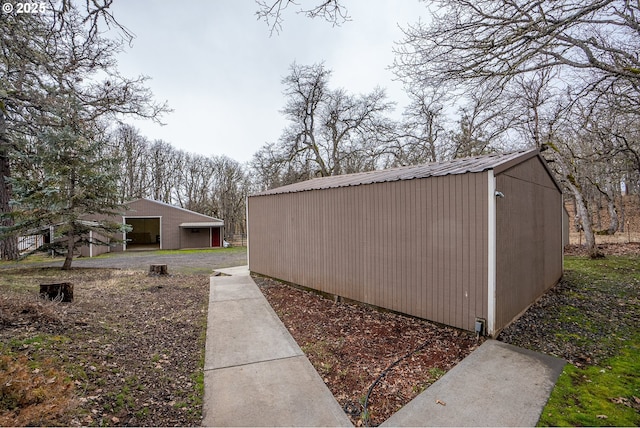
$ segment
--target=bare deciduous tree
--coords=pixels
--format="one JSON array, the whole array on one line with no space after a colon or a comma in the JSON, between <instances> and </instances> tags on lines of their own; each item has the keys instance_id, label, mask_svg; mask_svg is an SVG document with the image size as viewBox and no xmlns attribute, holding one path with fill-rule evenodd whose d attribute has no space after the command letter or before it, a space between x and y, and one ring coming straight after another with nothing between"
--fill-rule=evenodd
<instances>
[{"instance_id":1,"label":"bare deciduous tree","mask_svg":"<svg viewBox=\"0 0 640 428\"><path fill-rule=\"evenodd\" d=\"M448 100L445 93L437 88L409 88L407 92L411 101L403 113L403 121L401 127L400 134L396 140L396 144L391 151L395 157L393 165L409 165L442 160L446 156L443 152L443 135L445 131L445 123L444 112L445 104Z\"/></svg>"},{"instance_id":2,"label":"bare deciduous tree","mask_svg":"<svg viewBox=\"0 0 640 428\"><path fill-rule=\"evenodd\" d=\"M570 0L533 2L518 0L510 1L486 0L436 1L438 11L428 23L420 22L405 29L405 40L399 45L397 67L399 75L414 82L437 79L447 81L493 80L500 84L511 79L515 76L544 69L561 67L568 72L584 75L585 70L594 74L574 89L580 92L603 88L612 83L622 81L637 94L640 87L640 59L636 54L640 49L638 34L640 7L637 3L621 0L600 0L589 2Z\"/></svg>"},{"instance_id":3,"label":"bare deciduous tree","mask_svg":"<svg viewBox=\"0 0 640 428\"><path fill-rule=\"evenodd\" d=\"M328 87L330 72L321 63L310 66L300 66L293 63L290 74L281 81L285 87L286 105L282 112L289 120L290 124L285 130L278 144L269 146L260 151L254 160L254 165L259 165L265 176L277 171L281 178L270 178L273 182L282 181L283 175L304 179L313 176L326 176L372 169L376 168L375 161L381 146L389 139L395 125L385 115L393 108L393 104L387 101L385 92L378 88L367 94L353 95L342 89L333 90Z\"/></svg>"},{"instance_id":4,"label":"bare deciduous tree","mask_svg":"<svg viewBox=\"0 0 640 428\"><path fill-rule=\"evenodd\" d=\"M304 15L309 18L321 18L335 25L339 25L351 19L346 8L339 0L322 0L318 3L310 7L300 7L296 12ZM255 0L259 7L256 13L258 19L264 20L267 25L270 29L271 34L282 32L282 26L285 10L291 6L300 6L293 0L277 0L273 1Z\"/></svg>"},{"instance_id":5,"label":"bare deciduous tree","mask_svg":"<svg viewBox=\"0 0 640 428\"><path fill-rule=\"evenodd\" d=\"M129 201L146 196L150 183L150 169L148 163L148 141L141 135L137 129L130 125L123 124L116 129L114 137L115 141L115 146L113 150L113 156L121 161L122 165L119 178L120 200L124 202Z\"/></svg>"},{"instance_id":6,"label":"bare deciduous tree","mask_svg":"<svg viewBox=\"0 0 640 428\"><path fill-rule=\"evenodd\" d=\"M212 211L212 215L224 219L225 223L225 230L228 235L241 234L246 233L246 211L245 207L246 199L250 192L251 185L248 173L242 165L236 161L225 156L221 156L213 159L213 163L215 170L214 180L210 197L213 204Z\"/></svg>"}]
</instances>

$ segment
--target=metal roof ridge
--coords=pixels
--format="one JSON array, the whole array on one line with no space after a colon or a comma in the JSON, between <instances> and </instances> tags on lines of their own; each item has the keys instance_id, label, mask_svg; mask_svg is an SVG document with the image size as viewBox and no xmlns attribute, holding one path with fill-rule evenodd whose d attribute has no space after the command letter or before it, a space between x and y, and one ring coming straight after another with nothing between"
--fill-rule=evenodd
<instances>
[{"instance_id":1,"label":"metal roof ridge","mask_svg":"<svg viewBox=\"0 0 640 428\"><path fill-rule=\"evenodd\" d=\"M402 166L385 169L322 177L316 177L308 180L290 184L259 192L250 196L263 196L276 194L295 193L304 191L356 186L360 185L386 182L407 180L437 176L453 175L483 172L506 164L508 169L511 165L540 154L536 148L505 153L494 153L463 158L452 159L444 161ZM454 169L457 165L459 169Z\"/></svg>"},{"instance_id":2,"label":"metal roof ridge","mask_svg":"<svg viewBox=\"0 0 640 428\"><path fill-rule=\"evenodd\" d=\"M222 219L220 219L200 213L184 208L171 204L165 202L152 199L144 197L143 197L125 203L125 205L142 200L144 200L162 205L190 213L209 218L210 219L221 221L225 221Z\"/></svg>"}]
</instances>

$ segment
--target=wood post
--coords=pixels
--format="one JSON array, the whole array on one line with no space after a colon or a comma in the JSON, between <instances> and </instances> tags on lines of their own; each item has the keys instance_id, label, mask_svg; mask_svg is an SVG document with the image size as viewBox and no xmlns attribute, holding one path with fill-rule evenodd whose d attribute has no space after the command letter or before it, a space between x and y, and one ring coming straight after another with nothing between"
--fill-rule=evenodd
<instances>
[{"instance_id":1,"label":"wood post","mask_svg":"<svg viewBox=\"0 0 640 428\"><path fill-rule=\"evenodd\" d=\"M40 296L45 299L52 300L61 299L62 302L73 302L73 284L68 282L61 282L63 283L40 284Z\"/></svg>"},{"instance_id":2,"label":"wood post","mask_svg":"<svg viewBox=\"0 0 640 428\"><path fill-rule=\"evenodd\" d=\"M155 265L150 265L149 274L150 275L168 275L168 271L167 266L166 264L160 264L156 265L154 264Z\"/></svg>"}]
</instances>

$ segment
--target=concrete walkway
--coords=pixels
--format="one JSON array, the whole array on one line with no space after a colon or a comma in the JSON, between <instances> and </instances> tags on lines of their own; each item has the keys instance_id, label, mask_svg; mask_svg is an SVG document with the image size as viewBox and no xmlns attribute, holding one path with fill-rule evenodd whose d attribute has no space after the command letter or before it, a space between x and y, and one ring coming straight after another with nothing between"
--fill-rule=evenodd
<instances>
[{"instance_id":1,"label":"concrete walkway","mask_svg":"<svg viewBox=\"0 0 640 428\"><path fill-rule=\"evenodd\" d=\"M205 364L205 391L202 422L204 426L351 426L350 421L317 373L269 305L245 267L217 270L229 276L212 277L211 282ZM489 340L385 422L384 426L535 426L565 362L560 359L522 349L494 340Z\"/></svg>"},{"instance_id":2,"label":"concrete walkway","mask_svg":"<svg viewBox=\"0 0 640 428\"><path fill-rule=\"evenodd\" d=\"M246 268L223 269L218 272L234 275L211 277L211 286L205 359L205 389L203 409L203 426L351 426L350 421L311 364L279 319L249 275Z\"/></svg>"},{"instance_id":3,"label":"concrete walkway","mask_svg":"<svg viewBox=\"0 0 640 428\"><path fill-rule=\"evenodd\" d=\"M565 364L564 360L520 348L494 340L488 340L421 394L402 408L380 426L505 426L532 427L536 425L543 409Z\"/></svg>"}]
</instances>

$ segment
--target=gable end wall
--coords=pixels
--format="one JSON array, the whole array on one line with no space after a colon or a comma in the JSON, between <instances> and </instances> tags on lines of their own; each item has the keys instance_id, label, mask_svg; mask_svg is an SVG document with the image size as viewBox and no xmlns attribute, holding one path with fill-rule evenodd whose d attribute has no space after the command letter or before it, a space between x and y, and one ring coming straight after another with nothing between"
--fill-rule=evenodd
<instances>
[{"instance_id":1,"label":"gable end wall","mask_svg":"<svg viewBox=\"0 0 640 428\"><path fill-rule=\"evenodd\" d=\"M504 194L505 198L496 198L496 326L497 332L507 325L547 290L558 282L562 275L562 196L540 159L536 156L505 171L496 177L496 190Z\"/></svg>"}]
</instances>

